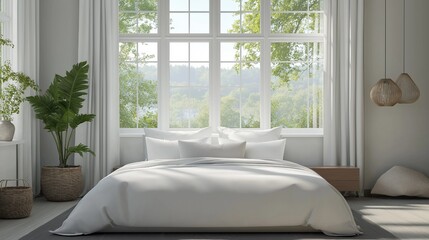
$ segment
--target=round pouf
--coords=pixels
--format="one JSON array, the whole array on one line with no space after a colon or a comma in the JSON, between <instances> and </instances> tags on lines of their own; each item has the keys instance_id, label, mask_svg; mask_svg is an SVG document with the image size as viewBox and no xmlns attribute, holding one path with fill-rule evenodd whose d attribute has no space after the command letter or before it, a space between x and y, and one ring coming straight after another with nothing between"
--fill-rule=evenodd
<instances>
[{"instance_id":1,"label":"round pouf","mask_svg":"<svg viewBox=\"0 0 429 240\"><path fill-rule=\"evenodd\" d=\"M81 171L81 166L70 166L65 168L53 167L42 167L41 178L41 189L42 193L48 201L54 201L58 202L65 201L70 201L74 200L78 198L82 192L83 188L83 179Z\"/></svg>"}]
</instances>

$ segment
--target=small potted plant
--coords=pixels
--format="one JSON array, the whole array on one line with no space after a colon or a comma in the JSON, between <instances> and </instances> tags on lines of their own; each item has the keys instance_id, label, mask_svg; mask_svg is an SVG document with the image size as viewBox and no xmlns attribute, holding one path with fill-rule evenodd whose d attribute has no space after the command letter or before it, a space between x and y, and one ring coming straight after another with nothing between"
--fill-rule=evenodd
<instances>
[{"instance_id":1,"label":"small potted plant","mask_svg":"<svg viewBox=\"0 0 429 240\"><path fill-rule=\"evenodd\" d=\"M11 141L13 138L15 130L15 127L12 122L12 115L19 113L21 103L25 100L25 89L30 88L36 90L38 89L37 84L28 76L21 72L17 72L13 71L9 61L6 61L2 64L0 64L0 141ZM11 48L15 47L9 39L4 39L0 34L0 48L4 46L13 47Z\"/></svg>"},{"instance_id":2,"label":"small potted plant","mask_svg":"<svg viewBox=\"0 0 429 240\"><path fill-rule=\"evenodd\" d=\"M74 65L70 71L66 72L65 76L56 75L53 81L43 95L39 95L27 97L36 114L36 118L42 120L46 129L52 136L55 142L59 160L59 165L54 167L50 166L42 167L41 178L41 190L46 199L50 201L70 201L79 197L82 191L83 185L81 167L68 165L68 161L71 156L76 153L82 156L85 153L95 154L86 145L82 144L75 145L73 141L76 129L81 123L90 122L95 118L95 114L83 114L79 113L84 101L84 97L87 93L88 85L88 73L89 67L87 62L81 62Z\"/></svg>"}]
</instances>

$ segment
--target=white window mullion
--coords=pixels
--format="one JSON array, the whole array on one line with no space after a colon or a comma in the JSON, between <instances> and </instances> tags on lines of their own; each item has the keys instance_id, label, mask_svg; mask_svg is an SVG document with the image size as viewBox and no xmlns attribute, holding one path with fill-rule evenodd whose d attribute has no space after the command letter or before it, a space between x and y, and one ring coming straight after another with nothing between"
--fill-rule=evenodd
<instances>
[{"instance_id":1,"label":"white window mullion","mask_svg":"<svg viewBox=\"0 0 429 240\"><path fill-rule=\"evenodd\" d=\"M214 39L211 43L210 54L212 61L209 63L211 71L210 86L209 92L210 90L210 119L209 123L212 127L214 131L220 126L220 97L221 99L220 90L220 42Z\"/></svg>"},{"instance_id":2,"label":"white window mullion","mask_svg":"<svg viewBox=\"0 0 429 240\"><path fill-rule=\"evenodd\" d=\"M137 116L136 123L135 123L137 128L142 127L140 126L139 125L139 83L137 83L135 87L137 88L133 90L137 91L136 92L136 96L135 103L136 108L135 110L137 114ZM135 65L136 63L136 71L139 72L140 72L140 65L138 59L139 58L137 58L133 61ZM137 52L140 52L139 49L140 44L137 41L136 46Z\"/></svg>"},{"instance_id":3,"label":"white window mullion","mask_svg":"<svg viewBox=\"0 0 429 240\"><path fill-rule=\"evenodd\" d=\"M158 87L158 101L159 107L158 124L158 128L165 130L169 128L169 103L170 95L169 72L169 41L166 40L165 37L168 33L169 29L169 5L168 1L163 1L159 0L159 8L158 12L159 16L159 32L161 37L158 48L159 54L159 67L158 74L159 78Z\"/></svg>"},{"instance_id":4,"label":"white window mullion","mask_svg":"<svg viewBox=\"0 0 429 240\"><path fill-rule=\"evenodd\" d=\"M209 107L210 112L209 121L210 125L215 132L220 125L220 68L220 43L218 39L218 33L220 30L220 1L212 0L210 4L211 10L210 16L211 18L211 31L210 31L212 38L210 42L210 54L211 60L209 65L211 72L210 82L209 87L210 100L209 101L210 106Z\"/></svg>"},{"instance_id":5,"label":"white window mullion","mask_svg":"<svg viewBox=\"0 0 429 240\"><path fill-rule=\"evenodd\" d=\"M270 51L271 53L270 44L272 44L268 40L271 31L270 28L270 1L261 1L261 33L265 39L261 43L261 77L260 86L261 90L260 103L260 128L270 128L271 123L270 119L271 113L271 60Z\"/></svg>"},{"instance_id":6,"label":"white window mullion","mask_svg":"<svg viewBox=\"0 0 429 240\"><path fill-rule=\"evenodd\" d=\"M270 50L270 41L264 41L261 45L261 82L260 80L261 93L260 100L261 110L260 114L261 128L270 128L271 122L270 123L271 109L271 73Z\"/></svg>"},{"instance_id":7,"label":"white window mullion","mask_svg":"<svg viewBox=\"0 0 429 240\"><path fill-rule=\"evenodd\" d=\"M330 27L336 22L336 14L331 13L331 9L336 9L336 2L332 1L326 1L324 7L325 11L324 24L324 52L326 53L324 59L324 72L323 97L323 101L324 101L322 105L323 109L323 113L321 129L326 127L324 125L328 126L327 130L333 130L329 125L331 120L332 108L331 104L332 102L331 81L335 76L335 72L333 66L333 61L337 50L332 46L336 46L337 42L335 39L334 32L330 31L334 28ZM331 15L333 17L327 17ZM327 134L331 134L329 131Z\"/></svg>"},{"instance_id":8,"label":"white window mullion","mask_svg":"<svg viewBox=\"0 0 429 240\"><path fill-rule=\"evenodd\" d=\"M188 89L188 94L190 90L190 89L194 87L195 86L191 86L191 80L190 82L191 72L191 42L187 42L188 50L188 58L187 63L186 65L188 69L188 73L187 77L188 79L186 88ZM191 128L190 119L191 118L188 118L187 123L187 128ZM190 30L190 26L189 24L189 28ZM186 111L188 111L187 109ZM188 15L189 17L189 14Z\"/></svg>"},{"instance_id":9,"label":"white window mullion","mask_svg":"<svg viewBox=\"0 0 429 240\"><path fill-rule=\"evenodd\" d=\"M190 11L191 7L190 3L191 4L190 0L188 0L188 9L187 13L188 23L188 33L191 33L191 21L190 14L191 16Z\"/></svg>"},{"instance_id":10,"label":"white window mullion","mask_svg":"<svg viewBox=\"0 0 429 240\"><path fill-rule=\"evenodd\" d=\"M242 47L240 47L240 59L238 63L240 67L239 70L239 87L238 85L239 91L239 127L242 128L243 108L242 99L243 86L242 81L243 83L242 74L243 67L242 60L243 60L242 55Z\"/></svg>"}]
</instances>

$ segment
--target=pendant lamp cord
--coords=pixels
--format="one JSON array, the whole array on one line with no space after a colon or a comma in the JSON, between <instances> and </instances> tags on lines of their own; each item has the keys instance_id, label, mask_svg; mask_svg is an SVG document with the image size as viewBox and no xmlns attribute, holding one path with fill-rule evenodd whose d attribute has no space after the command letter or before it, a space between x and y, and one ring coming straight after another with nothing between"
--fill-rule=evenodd
<instances>
[{"instance_id":1,"label":"pendant lamp cord","mask_svg":"<svg viewBox=\"0 0 429 240\"><path fill-rule=\"evenodd\" d=\"M385 80L387 77L387 56L386 58L387 52L387 0L385 0L385 29L384 37L385 43L385 50L384 48L385 52Z\"/></svg>"},{"instance_id":2,"label":"pendant lamp cord","mask_svg":"<svg viewBox=\"0 0 429 240\"><path fill-rule=\"evenodd\" d=\"M406 12L405 9L406 3L405 5L405 0L403 0L403 71L405 74L405 45L406 47L405 40L405 12Z\"/></svg>"}]
</instances>

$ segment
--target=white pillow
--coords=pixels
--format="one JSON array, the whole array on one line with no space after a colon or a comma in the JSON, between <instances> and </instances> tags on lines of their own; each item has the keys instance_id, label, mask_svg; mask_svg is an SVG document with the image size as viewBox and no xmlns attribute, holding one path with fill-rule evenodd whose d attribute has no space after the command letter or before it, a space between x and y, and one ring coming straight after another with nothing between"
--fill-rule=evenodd
<instances>
[{"instance_id":1,"label":"white pillow","mask_svg":"<svg viewBox=\"0 0 429 240\"><path fill-rule=\"evenodd\" d=\"M176 159L180 158L178 140L169 140L159 139L148 137L146 137L146 141L147 157L148 160L159 159ZM186 141L191 141L208 143L210 142L210 138L204 138L202 139L188 140Z\"/></svg>"},{"instance_id":2,"label":"white pillow","mask_svg":"<svg viewBox=\"0 0 429 240\"><path fill-rule=\"evenodd\" d=\"M263 159L284 160L284 153L285 149L286 139L281 139L279 140L270 141L262 142L247 142L246 147L245 154L245 158L252 159ZM229 139L219 138L218 140L220 144L230 143L234 141Z\"/></svg>"},{"instance_id":3,"label":"white pillow","mask_svg":"<svg viewBox=\"0 0 429 240\"><path fill-rule=\"evenodd\" d=\"M370 194L376 194L390 196L407 196L422 197L429 198L429 178L424 174L418 171L408 168L401 166L394 166L382 175L380 176L372 190Z\"/></svg>"},{"instance_id":4,"label":"white pillow","mask_svg":"<svg viewBox=\"0 0 429 240\"><path fill-rule=\"evenodd\" d=\"M220 138L225 138L238 141L255 142L263 142L268 141L279 140L282 128L278 127L270 129L258 130L242 130L234 129L223 127L219 127L218 129Z\"/></svg>"},{"instance_id":5,"label":"white pillow","mask_svg":"<svg viewBox=\"0 0 429 240\"><path fill-rule=\"evenodd\" d=\"M198 139L211 137L211 132L212 134L211 128L207 127L196 131L165 131L157 129L150 128L146 128L144 129L146 138L147 137L160 139L171 140L183 140Z\"/></svg>"},{"instance_id":6,"label":"white pillow","mask_svg":"<svg viewBox=\"0 0 429 240\"><path fill-rule=\"evenodd\" d=\"M204 157L209 157L232 158L243 158L245 153L246 142L228 143L218 145L214 145L207 143L195 142L183 141L178 141L179 148L180 158Z\"/></svg>"},{"instance_id":7,"label":"white pillow","mask_svg":"<svg viewBox=\"0 0 429 240\"><path fill-rule=\"evenodd\" d=\"M155 151L152 151L148 148L146 138L151 138L167 140L185 140L198 139L207 138L211 137L211 128L207 127L196 131L165 131L157 129L149 128L144 128L145 134L143 137L143 141L145 146L144 159L150 160L151 159L155 159L159 156L163 156L162 159L168 159L173 157L170 156L175 156L174 158L179 158L174 154L168 154L168 152L173 150L167 150L166 153L161 153L161 155L158 155L158 150L164 150L169 148L168 144L163 146L155 144L155 146L152 143L152 147L155 147ZM155 153L150 155L148 152ZM176 147L178 153L178 144ZM159 140L157 143L160 143ZM154 141L151 142L154 143Z\"/></svg>"}]
</instances>

